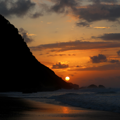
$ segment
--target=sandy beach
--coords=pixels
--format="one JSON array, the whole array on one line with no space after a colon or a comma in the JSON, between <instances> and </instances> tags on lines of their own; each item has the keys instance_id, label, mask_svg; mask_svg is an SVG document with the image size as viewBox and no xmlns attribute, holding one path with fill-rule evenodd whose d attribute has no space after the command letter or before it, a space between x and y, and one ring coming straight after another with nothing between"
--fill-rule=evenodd
<instances>
[{"instance_id":1,"label":"sandy beach","mask_svg":"<svg viewBox=\"0 0 120 120\"><path fill-rule=\"evenodd\" d=\"M90 110L77 107L66 106L62 105L56 105L39 102L23 99L18 98L0 97L0 106L1 104L0 111L0 120L111 120L115 119L116 120L120 120L120 114L118 113L109 112L103 111Z\"/></svg>"}]
</instances>

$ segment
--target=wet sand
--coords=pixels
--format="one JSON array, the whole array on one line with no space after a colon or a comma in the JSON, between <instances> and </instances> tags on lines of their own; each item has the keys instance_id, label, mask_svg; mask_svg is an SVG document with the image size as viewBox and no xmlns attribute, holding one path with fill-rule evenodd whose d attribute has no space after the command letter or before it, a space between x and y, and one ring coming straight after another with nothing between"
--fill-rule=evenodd
<instances>
[{"instance_id":1,"label":"wet sand","mask_svg":"<svg viewBox=\"0 0 120 120\"><path fill-rule=\"evenodd\" d=\"M13 101L9 103L11 104L6 106L4 105L6 103L0 100L0 102L2 105L2 107L0 107L0 110L1 112L4 106L4 110L6 109L7 112L4 111L4 115L2 117L0 112L0 120L114 120L120 120L120 114L118 113L109 112L103 111L90 110L77 107L73 107L60 105L47 104L45 103L32 101L28 100L12 98L6 98L8 97L4 98L6 101ZM7 106L11 107L12 108L10 111L10 107L8 110ZM16 101L16 104L12 105L15 101ZM2 102L4 103L3 105ZM15 107L15 111L14 109ZM21 105L18 105L19 104Z\"/></svg>"}]
</instances>

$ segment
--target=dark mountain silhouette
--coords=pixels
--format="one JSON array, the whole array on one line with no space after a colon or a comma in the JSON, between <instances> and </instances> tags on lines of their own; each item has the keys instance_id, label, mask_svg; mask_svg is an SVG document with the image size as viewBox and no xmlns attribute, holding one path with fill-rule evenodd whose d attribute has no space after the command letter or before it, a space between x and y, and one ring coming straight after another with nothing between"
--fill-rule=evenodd
<instances>
[{"instance_id":1,"label":"dark mountain silhouette","mask_svg":"<svg viewBox=\"0 0 120 120\"><path fill-rule=\"evenodd\" d=\"M88 88L97 88L97 86L93 84L92 84L87 87Z\"/></svg>"},{"instance_id":2,"label":"dark mountain silhouette","mask_svg":"<svg viewBox=\"0 0 120 120\"><path fill-rule=\"evenodd\" d=\"M77 90L78 88L79 90L79 85L68 82L68 83L72 88Z\"/></svg>"},{"instance_id":3,"label":"dark mountain silhouette","mask_svg":"<svg viewBox=\"0 0 120 120\"><path fill-rule=\"evenodd\" d=\"M18 33L18 29L16 28L7 20L1 15L0 16L0 51L1 49L0 66L1 71L0 74L0 91L15 91L30 92L41 91L52 90L56 90L61 88L70 89L71 87L70 85L59 77L51 70L47 67L39 62L32 54L24 41L24 40L20 34Z\"/></svg>"},{"instance_id":4,"label":"dark mountain silhouette","mask_svg":"<svg viewBox=\"0 0 120 120\"><path fill-rule=\"evenodd\" d=\"M105 86L103 85L98 85L98 86L94 84L92 84L86 87L80 87L80 89L93 88L105 88Z\"/></svg>"},{"instance_id":5,"label":"dark mountain silhouette","mask_svg":"<svg viewBox=\"0 0 120 120\"><path fill-rule=\"evenodd\" d=\"M103 85L99 85L98 88L105 88L105 86Z\"/></svg>"}]
</instances>

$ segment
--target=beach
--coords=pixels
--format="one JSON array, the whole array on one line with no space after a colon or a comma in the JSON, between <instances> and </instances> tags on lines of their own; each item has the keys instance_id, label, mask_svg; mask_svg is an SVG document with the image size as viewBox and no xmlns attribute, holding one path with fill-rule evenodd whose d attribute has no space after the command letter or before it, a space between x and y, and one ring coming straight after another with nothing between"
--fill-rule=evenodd
<instances>
[{"instance_id":1,"label":"beach","mask_svg":"<svg viewBox=\"0 0 120 120\"><path fill-rule=\"evenodd\" d=\"M103 111L99 111L95 110L85 109L78 107L74 107L63 105L57 105L40 102L38 102L21 98L6 97L2 96L1 98L0 96L0 106L1 104L0 111L0 120L111 120L115 119L116 120L120 120L120 114L118 113L109 112Z\"/></svg>"}]
</instances>

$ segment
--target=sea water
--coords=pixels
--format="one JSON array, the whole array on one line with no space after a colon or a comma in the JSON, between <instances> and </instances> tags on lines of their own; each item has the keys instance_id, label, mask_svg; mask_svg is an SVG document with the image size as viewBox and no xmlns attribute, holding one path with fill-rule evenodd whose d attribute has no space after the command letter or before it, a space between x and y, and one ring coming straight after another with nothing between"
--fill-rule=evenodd
<instances>
[{"instance_id":1,"label":"sea water","mask_svg":"<svg viewBox=\"0 0 120 120\"><path fill-rule=\"evenodd\" d=\"M69 90L62 89L60 90L49 92L42 92L32 93L24 94L20 92L14 92L0 93L12 97L18 97L32 100L37 101L53 104L66 105L85 108L89 109L100 110L115 112L116 112L120 113L120 88L116 89L115 88L110 89L104 88L95 88L93 89L89 89Z\"/></svg>"}]
</instances>

